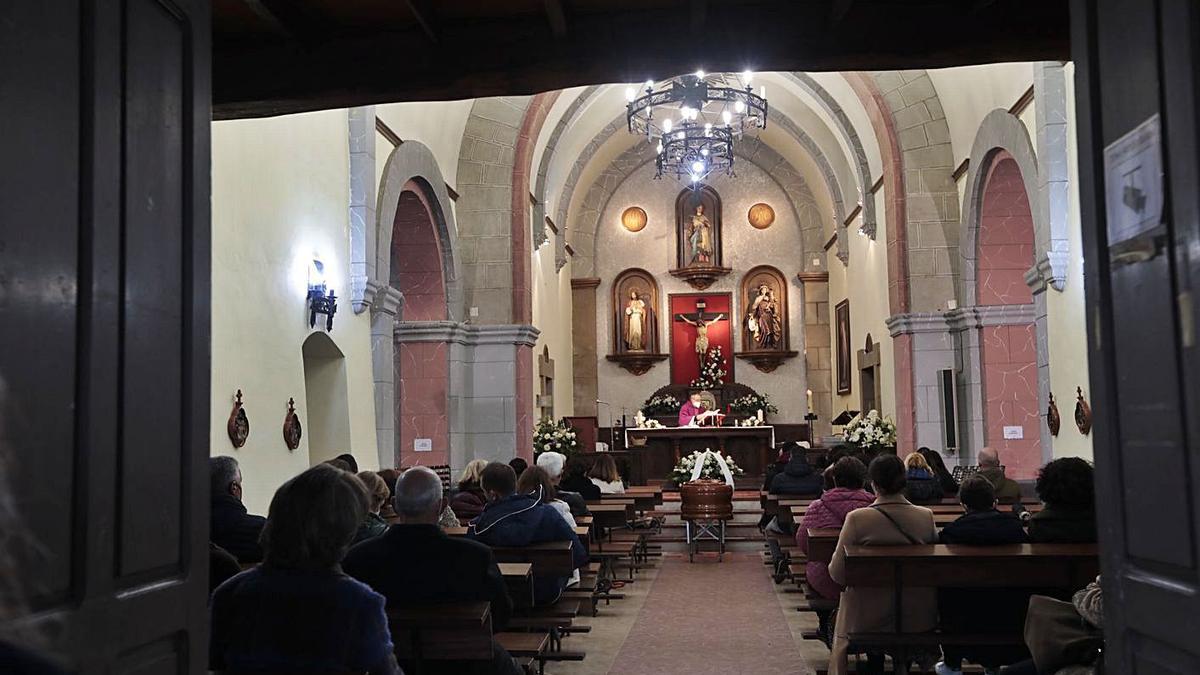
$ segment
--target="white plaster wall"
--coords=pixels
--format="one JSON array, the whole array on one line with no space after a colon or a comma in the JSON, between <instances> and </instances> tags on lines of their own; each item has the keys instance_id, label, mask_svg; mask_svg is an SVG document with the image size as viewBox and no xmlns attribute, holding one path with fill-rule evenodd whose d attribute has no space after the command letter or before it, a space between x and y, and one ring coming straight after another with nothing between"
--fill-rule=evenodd
<instances>
[{"instance_id":1,"label":"white plaster wall","mask_svg":"<svg viewBox=\"0 0 1200 675\"><path fill-rule=\"evenodd\" d=\"M529 400L536 420L538 411L537 397L540 392L540 380L538 362L544 347L549 347L550 356L554 361L554 410L556 417L573 415L573 347L572 338L571 265L569 261L560 271L555 269L555 248L551 239L533 252L531 270L532 292L532 323L541 331L534 349L531 383L533 391Z\"/></svg>"},{"instance_id":2,"label":"white plaster wall","mask_svg":"<svg viewBox=\"0 0 1200 675\"><path fill-rule=\"evenodd\" d=\"M895 416L895 376L894 346L885 322L890 313L888 290L887 244L887 227L885 212L884 188L876 193L877 232L875 240L856 234L862 216L855 219L848 229L849 265L844 265L833 255L828 256L830 273L829 320L831 343L831 388L835 415L846 409L861 410L862 395L856 353L865 347L867 333L880 345L880 364L881 414ZM850 304L851 390L849 394L837 395L837 360L836 305L848 297Z\"/></svg>"},{"instance_id":3,"label":"white plaster wall","mask_svg":"<svg viewBox=\"0 0 1200 675\"><path fill-rule=\"evenodd\" d=\"M1066 283L1063 292L1047 290L1051 390L1055 396L1062 420L1059 436L1052 438L1053 457L1077 456L1091 459L1093 455L1092 436L1081 436L1074 424L1073 417L1077 386L1083 387L1085 397L1091 402L1087 348L1087 321L1084 284L1084 269L1078 187L1078 150L1076 137L1073 64L1065 64L1064 73L1066 82L1068 119L1068 180L1070 187L1068 215L1068 229L1069 251Z\"/></svg>"},{"instance_id":4,"label":"white plaster wall","mask_svg":"<svg viewBox=\"0 0 1200 675\"><path fill-rule=\"evenodd\" d=\"M307 265L316 252L327 265L327 281L341 297L348 288L349 230L348 123L345 109L264 119L214 122L212 132L212 231L213 243L211 452L236 456L242 464L246 504L252 512L264 513L277 486L311 464L306 437L296 451L287 450L281 433L287 398L294 398L303 424L307 421L302 345L309 331L306 310ZM350 450L365 469L377 466L368 314L354 315L347 303L341 303L331 337L345 355L350 418ZM226 423L236 389L242 389L252 429L245 447L235 450L227 438Z\"/></svg>"},{"instance_id":5,"label":"white plaster wall","mask_svg":"<svg viewBox=\"0 0 1200 675\"><path fill-rule=\"evenodd\" d=\"M955 166L959 165L969 154L977 131L984 117L995 108L1010 108L1033 83L1033 63L1020 62L938 69L928 71L944 110L949 130Z\"/></svg>"},{"instance_id":6,"label":"white plaster wall","mask_svg":"<svg viewBox=\"0 0 1200 675\"><path fill-rule=\"evenodd\" d=\"M623 269L640 267L654 274L659 285L658 331L662 351L669 351L670 322L668 295L674 293L696 293L695 289L667 273L675 265L674 213L676 197L683 186L671 179L653 180L653 164L647 164L635 171L618 187L602 215L597 242L597 276L602 280L597 290L598 398L612 403L615 417L625 411L631 417L649 395L670 382L670 361L662 361L642 376L634 376L603 358L611 351L611 297L613 280ZM723 264L734 269L703 292L732 294L734 312L733 349L739 351L745 300L739 297L741 279L750 268L766 263L779 269L788 280L789 349L803 351L803 300L800 285L793 280L803 263L799 218L815 223L819 216L814 202L796 205L795 212L782 189L764 171L746 161L740 161L736 178L717 177L710 182L721 196L723 209ZM749 363L732 357L736 380L770 396L780 410L777 420L799 422L806 411L804 359L799 355L769 374L760 372ZM760 201L770 204L776 212L776 222L766 230L755 230L745 219L750 206ZM639 233L630 233L619 224L620 213L634 204L647 211L648 225Z\"/></svg>"},{"instance_id":7,"label":"white plaster wall","mask_svg":"<svg viewBox=\"0 0 1200 675\"><path fill-rule=\"evenodd\" d=\"M382 120L403 140L416 140L429 147L436 159L445 180L453 187L457 187L457 176L458 160L465 128L475 99L454 101L412 102L376 105L376 116ZM391 150L390 142L387 148L383 160ZM376 161L380 161L378 150Z\"/></svg>"}]
</instances>

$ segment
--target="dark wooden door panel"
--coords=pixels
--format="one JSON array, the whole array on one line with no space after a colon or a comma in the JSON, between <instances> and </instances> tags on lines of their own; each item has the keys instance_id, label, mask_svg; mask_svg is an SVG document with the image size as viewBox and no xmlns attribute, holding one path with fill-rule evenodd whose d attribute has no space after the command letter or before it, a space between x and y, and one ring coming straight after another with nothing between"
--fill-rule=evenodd
<instances>
[{"instance_id":1,"label":"dark wooden door panel","mask_svg":"<svg viewBox=\"0 0 1200 675\"><path fill-rule=\"evenodd\" d=\"M127 85L124 92L123 156L125 233L122 290L122 367L121 482L144 486L138 491L123 491L120 505L119 574L141 579L150 570L170 571L180 569L180 533L184 531L181 484L184 446L180 446L183 392L187 384L182 344L184 329L184 276L183 243L190 230L184 214L184 129L189 112L185 105L187 27L183 17L155 0L127 0L125 55Z\"/></svg>"},{"instance_id":2,"label":"dark wooden door panel","mask_svg":"<svg viewBox=\"0 0 1200 675\"><path fill-rule=\"evenodd\" d=\"M1200 673L1200 503L1197 499L1200 471L1200 370L1196 349L1197 294L1191 288L1200 260L1195 252L1200 241L1198 118L1198 7L1188 0L1075 0L1072 5L1073 49L1076 63L1080 182L1088 314L1090 379L1096 422L1093 427L1105 598L1106 665L1110 673ZM1105 181L1104 150L1156 115L1161 125L1163 209L1159 224L1127 241L1110 241L1105 195L1122 196L1124 185ZM1147 175L1161 174L1147 163Z\"/></svg>"},{"instance_id":3,"label":"dark wooden door panel","mask_svg":"<svg viewBox=\"0 0 1200 675\"><path fill-rule=\"evenodd\" d=\"M20 475L52 477L58 489L50 491L23 481L13 481L17 501L41 545L14 547L22 568L31 571L25 587L35 608L65 601L71 594L71 557L73 552L72 491L74 484L74 430L77 268L79 261L79 146L80 46L78 36L60 27L80 25L80 8L35 2L0 3L0 117L4 141L0 164L0 305L0 354L4 355L0 371L8 392L4 442L21 451L13 460Z\"/></svg>"},{"instance_id":4,"label":"dark wooden door panel","mask_svg":"<svg viewBox=\"0 0 1200 675\"><path fill-rule=\"evenodd\" d=\"M4 439L16 462L11 478L35 546L20 546L19 573L52 645L80 673L204 673L206 664L209 251L209 3L204 0L98 0L82 3L9 0L0 4L0 128L6 143L0 161L0 311L8 328L0 332L0 374L6 385Z\"/></svg>"}]
</instances>

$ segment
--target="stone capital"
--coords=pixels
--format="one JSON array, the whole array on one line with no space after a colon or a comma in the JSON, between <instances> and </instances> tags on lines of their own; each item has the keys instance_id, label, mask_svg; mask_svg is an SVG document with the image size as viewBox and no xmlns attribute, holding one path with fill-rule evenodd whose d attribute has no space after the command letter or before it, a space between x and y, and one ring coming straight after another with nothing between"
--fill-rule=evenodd
<instances>
[{"instance_id":1,"label":"stone capital","mask_svg":"<svg viewBox=\"0 0 1200 675\"><path fill-rule=\"evenodd\" d=\"M378 284L372 280L367 280L366 285L365 299L370 303L372 314L386 314L394 317L398 315L403 305L403 293L389 286Z\"/></svg>"}]
</instances>

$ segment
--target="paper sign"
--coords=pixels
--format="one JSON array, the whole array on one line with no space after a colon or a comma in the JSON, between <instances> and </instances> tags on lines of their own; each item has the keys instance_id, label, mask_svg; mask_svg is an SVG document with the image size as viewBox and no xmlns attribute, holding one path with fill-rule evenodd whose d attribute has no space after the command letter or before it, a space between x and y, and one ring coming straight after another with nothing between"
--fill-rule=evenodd
<instances>
[{"instance_id":1,"label":"paper sign","mask_svg":"<svg viewBox=\"0 0 1200 675\"><path fill-rule=\"evenodd\" d=\"M1129 240L1158 226L1161 222L1163 203L1163 170L1161 152L1161 125L1159 115L1155 114L1125 135L1107 146L1104 151L1107 229L1109 246Z\"/></svg>"},{"instance_id":2,"label":"paper sign","mask_svg":"<svg viewBox=\"0 0 1200 675\"><path fill-rule=\"evenodd\" d=\"M1023 439L1024 435L1022 426L1003 426L1003 435L1004 439L1014 440L1015 439Z\"/></svg>"},{"instance_id":3,"label":"paper sign","mask_svg":"<svg viewBox=\"0 0 1200 675\"><path fill-rule=\"evenodd\" d=\"M428 438L418 438L413 440L413 448L415 452L432 452L432 439Z\"/></svg>"}]
</instances>

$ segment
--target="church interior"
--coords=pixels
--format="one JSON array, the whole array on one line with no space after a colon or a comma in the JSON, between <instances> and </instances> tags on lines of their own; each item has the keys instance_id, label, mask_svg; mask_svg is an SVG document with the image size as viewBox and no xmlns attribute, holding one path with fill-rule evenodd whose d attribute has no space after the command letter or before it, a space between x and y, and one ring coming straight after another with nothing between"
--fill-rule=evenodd
<instances>
[{"instance_id":1,"label":"church interior","mask_svg":"<svg viewBox=\"0 0 1200 675\"><path fill-rule=\"evenodd\" d=\"M0 180L0 314L11 318L0 351L0 670L17 673L912 673L1200 672L1194 636L1200 573L1197 440L1194 276L1200 272L1196 82L1200 11L1184 2L949 2L495 2L192 0L86 4L63 16L33 0L0 11L12 48L0 46L6 155Z\"/></svg>"}]
</instances>

